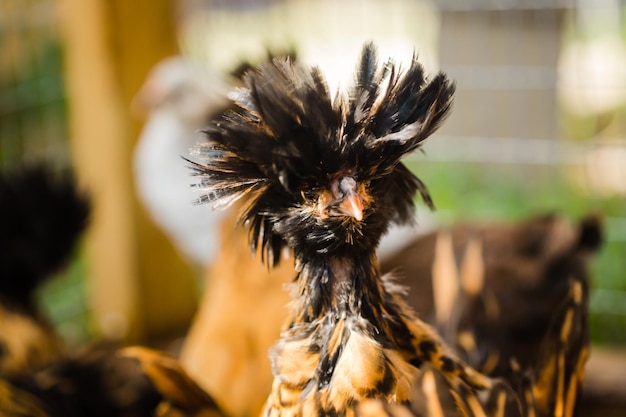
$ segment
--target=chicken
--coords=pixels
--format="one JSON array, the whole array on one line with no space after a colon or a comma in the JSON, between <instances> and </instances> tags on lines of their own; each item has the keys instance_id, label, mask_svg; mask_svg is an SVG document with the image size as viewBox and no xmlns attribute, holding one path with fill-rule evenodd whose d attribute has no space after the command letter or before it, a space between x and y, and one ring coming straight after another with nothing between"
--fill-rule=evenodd
<instances>
[{"instance_id":1,"label":"chicken","mask_svg":"<svg viewBox=\"0 0 626 417\"><path fill-rule=\"evenodd\" d=\"M86 195L78 191L71 177L56 175L48 165L40 164L21 168L0 176L0 213L4 219L0 228L0 332L0 417L43 416L49 417L96 416L163 416L220 416L224 415L207 394L191 379L177 362L165 354L138 347L123 349L94 344L72 354L66 350L51 324L38 312L33 296L38 286L66 264L79 237L87 226L90 204ZM178 392L181 388L187 390L188 396L179 399ZM168 385L165 380L173 381Z\"/></svg>"},{"instance_id":2,"label":"chicken","mask_svg":"<svg viewBox=\"0 0 626 417\"><path fill-rule=\"evenodd\" d=\"M533 362L541 357L540 348L553 318L567 294L571 280L578 282L587 295L589 261L602 243L602 231L599 217L594 214L588 215L575 225L555 214L542 214L515 224L482 223L463 224L441 229L415 239L400 250L380 262L382 271L398 271L400 282L408 286L408 303L414 307L418 315L431 323L469 364L492 376L505 376L509 372L512 358L524 369L537 365Z\"/></svg>"},{"instance_id":3,"label":"chicken","mask_svg":"<svg viewBox=\"0 0 626 417\"><path fill-rule=\"evenodd\" d=\"M218 243L214 236L223 217L221 213L208 211L191 203L194 197L189 187L189 174L181 157L187 155L200 138L199 131L212 118L222 113L231 103L227 96L234 82L219 76L183 57L172 57L158 64L150 73L134 100L134 108L147 110L149 116L136 145L133 158L134 175L138 197L154 221L167 235L190 265L202 269L213 259L218 249Z\"/></svg>"},{"instance_id":4,"label":"chicken","mask_svg":"<svg viewBox=\"0 0 626 417\"><path fill-rule=\"evenodd\" d=\"M2 174L0 183L0 246L0 375L9 375L27 371L54 360L63 352L63 345L51 325L39 312L34 299L36 288L65 266L69 260L77 240L87 224L89 209L87 198L75 189L71 177L58 175L43 164L24 166Z\"/></svg>"},{"instance_id":5,"label":"chicken","mask_svg":"<svg viewBox=\"0 0 626 417\"><path fill-rule=\"evenodd\" d=\"M284 287L292 280L294 273L293 260L285 260L276 268L270 271L259 261L259 256L251 257L246 230L240 225L236 226L237 206L225 218L220 236L221 247L214 261L207 270L206 286L200 306L185 339L180 355L180 360L193 378L206 390L211 393L224 411L230 416L252 416L257 415L269 393L272 377L268 356L269 349L278 337L282 323L288 312L287 305L290 296Z\"/></svg>"},{"instance_id":6,"label":"chicken","mask_svg":"<svg viewBox=\"0 0 626 417\"><path fill-rule=\"evenodd\" d=\"M167 354L142 347L130 347L122 349L93 345L76 354L64 356L32 372L0 378L0 416L7 417L29 416L58 417L90 416L97 417L218 417L225 416L209 395L194 382L176 360Z\"/></svg>"},{"instance_id":7,"label":"chicken","mask_svg":"<svg viewBox=\"0 0 626 417\"><path fill-rule=\"evenodd\" d=\"M416 317L391 279L380 275L375 249L391 222L411 222L414 206L413 195L418 191L428 205L432 204L425 185L400 162L401 157L419 148L423 140L436 130L450 109L454 88L443 73L426 82L421 65L415 60L403 74L391 63L378 67L374 46L366 44L358 68L356 84L349 93L332 98L318 68L305 69L286 60L276 60L245 76L246 87L233 94L240 107L206 129L212 143L197 147L196 156L201 162L189 162L204 193L198 201L220 209L242 200L241 220L250 230L250 245L269 266L278 264L286 247L293 251L297 273L292 294L291 311L281 337L272 349L271 358L274 380L263 415L351 415L372 413L430 415L542 415L562 406L565 391L566 412L577 391L570 384L572 373L548 368L547 357L556 353L559 364L572 364L569 347L580 340L584 321L581 304L585 288L573 284L565 297L560 319L552 328L540 366L510 379L510 384L486 377L456 358L435 331Z\"/></svg>"}]
</instances>

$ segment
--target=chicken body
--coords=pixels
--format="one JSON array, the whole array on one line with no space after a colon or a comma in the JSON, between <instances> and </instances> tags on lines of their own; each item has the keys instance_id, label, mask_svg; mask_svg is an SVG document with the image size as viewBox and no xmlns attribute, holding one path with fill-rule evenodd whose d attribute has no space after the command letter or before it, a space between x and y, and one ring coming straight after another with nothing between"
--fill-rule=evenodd
<instances>
[{"instance_id":1,"label":"chicken body","mask_svg":"<svg viewBox=\"0 0 626 417\"><path fill-rule=\"evenodd\" d=\"M379 253L381 273L391 273L394 281L406 289L406 302L420 318L435 328L457 355L473 367L490 376L511 377L511 365L513 358L522 370L537 367L546 356L541 347L569 291L568 282L572 279L587 287L589 264L598 248L601 231L597 216L591 215L574 224L555 214L542 214L521 221L508 223L474 222L439 228L423 235L403 232L404 246ZM209 392L230 416L257 416L270 391L272 377L267 353L280 335L289 299L287 287L295 274L292 262L281 262L280 267L270 271L261 266L259 256L249 257L248 234L241 226L235 227L239 207L234 207L224 221L222 228L223 249L209 273L210 278L201 306L181 352L181 360L193 377Z\"/></svg>"},{"instance_id":2,"label":"chicken body","mask_svg":"<svg viewBox=\"0 0 626 417\"><path fill-rule=\"evenodd\" d=\"M305 300L317 298L305 290L288 327L272 354L275 377L272 392L266 405L265 416L309 414L314 413L356 415L356 405L367 399L376 398L390 404L401 404L413 401L413 383L423 366L431 366L443 375L457 388L468 390L487 390L493 383L457 360L428 326L416 320L411 311L399 298L393 286L388 284L374 286L368 281L381 278L374 265L375 259L370 257L367 271L344 259L330 259L328 268L318 276L317 286L326 273L338 302L310 318L305 312L315 310L315 306ZM361 295L355 287L360 285L368 288ZM299 278L311 280L310 275Z\"/></svg>"},{"instance_id":3,"label":"chicken body","mask_svg":"<svg viewBox=\"0 0 626 417\"><path fill-rule=\"evenodd\" d=\"M471 365L492 376L510 376L512 360L523 369L534 368L541 357L544 343L572 286L580 285L586 299L589 284L589 263L603 241L600 218L592 214L573 224L563 217L545 213L517 223L484 223L462 224L440 229L415 239L397 252L381 261L382 270L397 272L399 282L407 286L407 299L418 315L433 325L449 344ZM589 343L587 334L581 335L587 348ZM586 316L586 300L581 301Z\"/></svg>"},{"instance_id":4,"label":"chicken body","mask_svg":"<svg viewBox=\"0 0 626 417\"><path fill-rule=\"evenodd\" d=\"M281 328L288 311L289 293L285 287L293 280L294 270L293 260L284 260L280 266L270 271L257 257L251 257L247 234L241 225L236 225L237 207L226 216L221 229L221 248L207 272L207 284L199 309L188 333L180 355L181 362L197 382L211 394L229 416L246 417L257 416L270 391L273 376L268 358L269 349L279 336Z\"/></svg>"}]
</instances>

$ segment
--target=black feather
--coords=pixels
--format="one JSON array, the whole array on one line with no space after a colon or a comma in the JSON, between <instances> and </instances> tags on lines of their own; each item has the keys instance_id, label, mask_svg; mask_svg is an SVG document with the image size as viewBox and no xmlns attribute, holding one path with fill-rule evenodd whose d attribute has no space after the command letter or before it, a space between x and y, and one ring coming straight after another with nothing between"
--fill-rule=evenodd
<instances>
[{"instance_id":1,"label":"black feather","mask_svg":"<svg viewBox=\"0 0 626 417\"><path fill-rule=\"evenodd\" d=\"M155 410L162 397L148 376L144 374L134 359L119 356L108 346L93 346L71 357L64 357L33 372L14 376L0 381L0 388L4 389L3 395L7 396L0 403L0 415L20 416L26 415L54 417L81 417L85 416L100 417L120 416L129 417L147 417L155 415ZM21 408L27 408L28 415L15 411Z\"/></svg>"},{"instance_id":2,"label":"black feather","mask_svg":"<svg viewBox=\"0 0 626 417\"><path fill-rule=\"evenodd\" d=\"M0 177L0 295L7 301L23 307L30 308L32 292L39 284L64 265L70 256L77 239L88 223L89 205L87 198L77 190L71 175L58 175L50 168L42 164L21 167Z\"/></svg>"},{"instance_id":3,"label":"black feather","mask_svg":"<svg viewBox=\"0 0 626 417\"><path fill-rule=\"evenodd\" d=\"M339 94L332 100L327 84L318 68L304 68L286 59L275 59L244 75L246 88L237 90L232 96L239 108L229 113L205 130L211 141L195 151L203 163L192 163L193 174L199 177L198 187L206 192L197 202L220 206L228 206L243 197L249 197L242 220L250 225L252 246L260 244L265 255L275 263L283 246L288 245L295 249L305 248L315 254L375 247L390 222L412 221L415 193L419 192L429 206L433 206L426 188L400 161L403 156L415 150L441 123L449 111L455 87L442 73L427 82L422 66L414 58L407 71L400 71L392 61L379 66L373 44L366 44L359 62L354 86L345 94ZM314 204L316 192L327 188L334 177L348 173L367 185L373 201L364 216L363 227L338 219L319 220L304 209Z\"/></svg>"}]
</instances>

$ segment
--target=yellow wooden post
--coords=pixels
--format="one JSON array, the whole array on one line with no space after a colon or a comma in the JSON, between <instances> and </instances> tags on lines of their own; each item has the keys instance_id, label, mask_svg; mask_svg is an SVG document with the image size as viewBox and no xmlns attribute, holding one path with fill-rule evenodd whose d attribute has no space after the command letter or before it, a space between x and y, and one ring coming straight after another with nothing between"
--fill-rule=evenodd
<instances>
[{"instance_id":1,"label":"yellow wooden post","mask_svg":"<svg viewBox=\"0 0 626 417\"><path fill-rule=\"evenodd\" d=\"M104 336L132 341L161 336L183 328L193 313L196 303L195 284L191 270L179 257L166 239L147 218L135 197L131 163L132 151L142 123L132 117L129 110L131 100L151 67L160 60L177 52L173 2L169 0L58 0L66 65L66 84L68 89L72 156L79 180L87 187L94 201L94 211L86 242L90 299L97 328Z\"/></svg>"}]
</instances>

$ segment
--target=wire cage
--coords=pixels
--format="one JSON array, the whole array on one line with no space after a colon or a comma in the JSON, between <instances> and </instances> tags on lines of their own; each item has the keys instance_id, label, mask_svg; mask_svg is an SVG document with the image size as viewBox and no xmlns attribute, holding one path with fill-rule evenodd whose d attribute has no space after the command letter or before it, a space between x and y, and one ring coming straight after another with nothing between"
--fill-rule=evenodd
<instances>
[{"instance_id":1,"label":"wire cage","mask_svg":"<svg viewBox=\"0 0 626 417\"><path fill-rule=\"evenodd\" d=\"M329 1L177 0L181 52L223 72L243 57L263 53L268 48L278 50L295 47L302 60L320 65L339 86L344 81L364 40L372 39L381 45L382 53L410 60L415 49L430 70L442 69L457 81L457 95L454 113L426 149L426 155L413 158L412 166L432 189L440 221L449 222L462 219L519 218L540 210L558 210L574 218L593 210L605 215L606 244L595 264L591 305L593 338L597 342L626 344L626 282L621 278L626 267L626 95L625 8L623 1L488 1ZM20 161L46 158L62 169L70 167L62 43L59 36L57 0L3 0L0 4L0 167L5 170ZM84 296L84 269L79 255L67 278L45 290L41 298L68 338L87 338L89 308Z\"/></svg>"}]
</instances>

